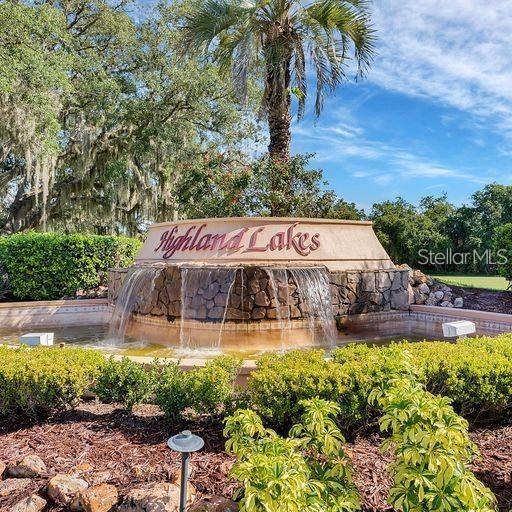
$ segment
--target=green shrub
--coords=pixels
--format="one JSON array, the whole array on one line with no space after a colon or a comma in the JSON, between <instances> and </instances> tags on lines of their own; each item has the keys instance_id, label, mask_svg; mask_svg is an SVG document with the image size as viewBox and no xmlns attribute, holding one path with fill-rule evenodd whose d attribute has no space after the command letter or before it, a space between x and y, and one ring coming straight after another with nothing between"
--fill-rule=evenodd
<instances>
[{"instance_id":1,"label":"green shrub","mask_svg":"<svg viewBox=\"0 0 512 512\"><path fill-rule=\"evenodd\" d=\"M349 460L343 449L344 439L333 419L340 413L337 404L316 398L301 402L304 412L299 423L292 428L288 438L279 437L274 431L264 428L259 416L251 410L239 410L226 420L224 434L228 439L225 450L238 456L230 474L243 484L240 512L320 511L337 512L360 510L360 498L352 479L352 471Z\"/></svg>"},{"instance_id":2,"label":"green shrub","mask_svg":"<svg viewBox=\"0 0 512 512\"><path fill-rule=\"evenodd\" d=\"M0 237L0 265L6 270L9 277L9 285L15 298L21 300L49 300L58 299L64 296L74 296L77 290L92 288L105 283L108 268L130 265L140 245L139 240L122 237L83 235L62 235L50 233L30 232Z\"/></svg>"},{"instance_id":3,"label":"green shrub","mask_svg":"<svg viewBox=\"0 0 512 512\"><path fill-rule=\"evenodd\" d=\"M228 414L232 411L236 401L236 394L235 383L242 361L228 356L221 356L207 362L204 367L192 370L190 374L191 381L192 395L191 405L197 414L205 414L213 417L223 413Z\"/></svg>"},{"instance_id":4,"label":"green shrub","mask_svg":"<svg viewBox=\"0 0 512 512\"><path fill-rule=\"evenodd\" d=\"M248 389L251 403L264 418L275 426L279 425L285 428L299 420L302 409L299 401L316 397L337 402L345 389L343 378L339 371L338 365L326 360L324 352L320 350L301 351L297 350L282 355L276 354L263 355L257 361L257 368L248 378Z\"/></svg>"},{"instance_id":5,"label":"green shrub","mask_svg":"<svg viewBox=\"0 0 512 512\"><path fill-rule=\"evenodd\" d=\"M94 391L103 402L108 403L122 403L127 410L131 411L134 405L142 403L147 403L154 391L155 385L155 370L147 370L141 365L126 358L116 361L111 357L103 367L95 385Z\"/></svg>"},{"instance_id":6,"label":"green shrub","mask_svg":"<svg viewBox=\"0 0 512 512\"><path fill-rule=\"evenodd\" d=\"M14 349L4 346L0 346L0 415L18 414L33 417L44 417L70 406L74 406L98 375L102 366L105 362L104 356L96 351L73 348L32 348L22 347Z\"/></svg>"},{"instance_id":7,"label":"green shrub","mask_svg":"<svg viewBox=\"0 0 512 512\"><path fill-rule=\"evenodd\" d=\"M469 469L469 464L478 454L477 446L469 439L467 421L456 414L450 404L450 398L436 396L425 390L424 386L417 381L413 366L382 382L370 394L369 401L378 404L384 413L380 420L381 430L390 432L390 437L384 441L382 449L393 448L394 460L389 467L393 480L388 500L395 510L407 512L440 511L468 511L491 512L496 510L496 501L491 491L482 484ZM406 369L408 353L404 353L402 358Z\"/></svg>"},{"instance_id":8,"label":"green shrub","mask_svg":"<svg viewBox=\"0 0 512 512\"><path fill-rule=\"evenodd\" d=\"M420 373L420 379L431 393L450 397L456 410L468 418L486 413L490 413L498 417L512 405L512 337L508 335L502 338L475 338L471 340L462 340L455 344L442 342L410 344L409 350L413 356L413 360Z\"/></svg>"},{"instance_id":9,"label":"green shrub","mask_svg":"<svg viewBox=\"0 0 512 512\"><path fill-rule=\"evenodd\" d=\"M226 356L221 356L206 363L204 367L196 368L189 371L180 370L178 363L171 363L165 366L159 375L156 393L156 402L170 420L180 418L187 409L194 413L215 417L230 412L236 403L237 392L235 381L242 361Z\"/></svg>"},{"instance_id":10,"label":"green shrub","mask_svg":"<svg viewBox=\"0 0 512 512\"><path fill-rule=\"evenodd\" d=\"M177 362L172 362L165 365L158 376L158 382L156 388L156 396L155 401L169 419L174 420L181 418L186 409L192 407L192 396L191 373L182 370Z\"/></svg>"}]
</instances>

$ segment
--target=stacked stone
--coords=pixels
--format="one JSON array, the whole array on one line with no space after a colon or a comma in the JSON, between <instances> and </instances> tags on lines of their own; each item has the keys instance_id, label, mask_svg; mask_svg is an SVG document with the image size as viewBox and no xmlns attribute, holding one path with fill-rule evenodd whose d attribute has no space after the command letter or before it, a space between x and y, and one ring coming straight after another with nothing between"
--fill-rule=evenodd
<instances>
[{"instance_id":1,"label":"stacked stone","mask_svg":"<svg viewBox=\"0 0 512 512\"><path fill-rule=\"evenodd\" d=\"M408 282L408 273L393 268L388 270L339 272L331 274L331 293L333 300L333 310L335 315L358 314L392 310L405 310L409 309Z\"/></svg>"},{"instance_id":2,"label":"stacked stone","mask_svg":"<svg viewBox=\"0 0 512 512\"><path fill-rule=\"evenodd\" d=\"M172 323L184 313L186 319L202 321L254 321L287 319L298 320L307 318L309 314L308 306L301 295L291 273L285 269L271 269L255 266L236 268L221 267L194 269L181 269L174 265L167 265L158 272L152 289L143 290L136 303L134 312L143 316L165 317ZM337 272L329 274L334 316L383 311L394 309L405 310L409 308L408 271L403 269L365 270ZM114 291L110 300L115 301L124 274L112 270L110 279L114 283ZM182 291L182 278L185 286Z\"/></svg>"}]
</instances>

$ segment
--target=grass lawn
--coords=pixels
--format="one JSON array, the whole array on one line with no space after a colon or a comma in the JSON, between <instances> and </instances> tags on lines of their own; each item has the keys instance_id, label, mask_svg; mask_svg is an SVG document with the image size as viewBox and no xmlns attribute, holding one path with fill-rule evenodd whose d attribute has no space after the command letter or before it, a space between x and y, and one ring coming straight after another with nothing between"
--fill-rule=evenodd
<instances>
[{"instance_id":1,"label":"grass lawn","mask_svg":"<svg viewBox=\"0 0 512 512\"><path fill-rule=\"evenodd\" d=\"M440 274L430 273L435 279L448 285L452 285L465 287L498 290L502 291L507 289L508 282L504 277L497 276L469 274L451 273L444 273Z\"/></svg>"}]
</instances>

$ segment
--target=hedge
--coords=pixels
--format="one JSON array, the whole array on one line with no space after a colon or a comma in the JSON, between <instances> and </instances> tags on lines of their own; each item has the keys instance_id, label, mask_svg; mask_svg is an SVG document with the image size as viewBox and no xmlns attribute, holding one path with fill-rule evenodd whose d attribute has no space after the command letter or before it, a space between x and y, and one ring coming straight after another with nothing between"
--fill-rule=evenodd
<instances>
[{"instance_id":1,"label":"hedge","mask_svg":"<svg viewBox=\"0 0 512 512\"><path fill-rule=\"evenodd\" d=\"M375 421L380 414L378 409L368 403L368 397L376 385L391 378L400 370L400 359L396 354L407 349L418 375L419 382L431 393L449 397L456 411L469 419L500 419L512 411L512 334L493 337L483 337L459 341L455 344L443 342L401 343L386 347L369 347L365 345L353 345L335 350L330 359L322 350L293 351L285 354L270 354L259 357L255 371L249 376L247 389L241 389L234 384L241 361L228 356L213 359L205 366L186 372L176 363L152 365L147 369L127 360L98 363L98 358L105 362L103 355L89 350L69 349L2 350L0 357L0 413L28 408L29 414L36 414L40 407L44 413L74 404L82 389L96 390L102 401L122 403L128 410L138 403L156 403L171 420L196 416L220 418L239 407L252 408L267 422L282 432L299 420L302 410L301 401L316 398L336 402L340 409L338 423L346 432L365 423Z\"/></svg>"},{"instance_id":2,"label":"hedge","mask_svg":"<svg viewBox=\"0 0 512 512\"><path fill-rule=\"evenodd\" d=\"M60 410L74 406L96 378L105 362L104 356L97 351L74 348L50 348L44 347L34 348L22 347L14 349L6 346L0 346L0 416L5 416L13 414L34 417L45 417Z\"/></svg>"},{"instance_id":3,"label":"hedge","mask_svg":"<svg viewBox=\"0 0 512 512\"><path fill-rule=\"evenodd\" d=\"M68 296L74 296L78 290L87 290L106 283L107 269L114 267L123 267L130 264L141 244L138 240L125 237L86 235L75 234L69 235L31 232L0 237L0 266L8 273L9 287L14 297L19 300L53 300Z\"/></svg>"}]
</instances>

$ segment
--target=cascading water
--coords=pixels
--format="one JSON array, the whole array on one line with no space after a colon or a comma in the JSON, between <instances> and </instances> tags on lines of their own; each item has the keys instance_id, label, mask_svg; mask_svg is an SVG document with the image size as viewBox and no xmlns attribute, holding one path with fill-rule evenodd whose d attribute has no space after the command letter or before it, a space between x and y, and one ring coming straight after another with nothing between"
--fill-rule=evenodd
<instances>
[{"instance_id":1,"label":"cascading water","mask_svg":"<svg viewBox=\"0 0 512 512\"><path fill-rule=\"evenodd\" d=\"M221 348L222 334L231 298L231 293L234 286L236 275L240 269L236 268L202 267L181 267L181 307L180 330L180 349L188 349L195 348L199 345L203 348L217 349ZM208 329L201 328L199 323L207 321L209 325ZM212 324L218 325L216 329L211 328Z\"/></svg>"},{"instance_id":2,"label":"cascading water","mask_svg":"<svg viewBox=\"0 0 512 512\"><path fill-rule=\"evenodd\" d=\"M139 302L148 301L154 288L155 279L161 269L157 267L144 267L133 267L128 271L116 301L115 308L111 318L107 340L115 342L120 342L124 341L127 326L132 313Z\"/></svg>"},{"instance_id":3,"label":"cascading water","mask_svg":"<svg viewBox=\"0 0 512 512\"><path fill-rule=\"evenodd\" d=\"M273 297L271 297L276 313L276 319L279 323L280 336L281 340L281 351L291 348L291 323L290 300L290 284L288 278L288 271L284 268L272 268L270 267L265 269L268 275L270 283L270 287L273 292Z\"/></svg>"},{"instance_id":4,"label":"cascading water","mask_svg":"<svg viewBox=\"0 0 512 512\"><path fill-rule=\"evenodd\" d=\"M322 267L310 267L296 268L292 267L288 269L292 276L297 288L302 301L299 305L303 316L308 322L312 338L313 344L327 344L334 347L336 343L336 327L332 309L332 303L331 290L329 278L326 268ZM317 339L319 333L321 333L321 340Z\"/></svg>"}]
</instances>

